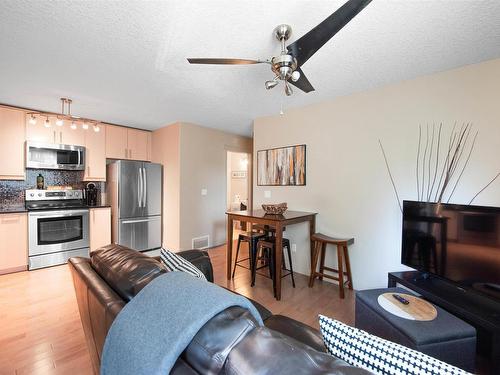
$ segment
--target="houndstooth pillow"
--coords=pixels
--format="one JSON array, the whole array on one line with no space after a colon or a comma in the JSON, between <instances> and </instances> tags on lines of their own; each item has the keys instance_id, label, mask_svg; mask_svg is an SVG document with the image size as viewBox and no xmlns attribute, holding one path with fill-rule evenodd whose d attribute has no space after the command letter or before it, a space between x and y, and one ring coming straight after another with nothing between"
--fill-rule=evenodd
<instances>
[{"instance_id":1,"label":"houndstooth pillow","mask_svg":"<svg viewBox=\"0 0 500 375\"><path fill-rule=\"evenodd\" d=\"M330 354L345 361L349 364L368 370L376 374L389 375L428 375L464 375L469 373L417 351L370 334L319 314L319 323L325 346Z\"/></svg>"},{"instance_id":2,"label":"houndstooth pillow","mask_svg":"<svg viewBox=\"0 0 500 375\"><path fill-rule=\"evenodd\" d=\"M207 281L206 277L199 269L190 262L173 252L169 250L162 248L160 252L160 258L162 262L169 271L180 271L185 272L194 276L200 279Z\"/></svg>"}]
</instances>

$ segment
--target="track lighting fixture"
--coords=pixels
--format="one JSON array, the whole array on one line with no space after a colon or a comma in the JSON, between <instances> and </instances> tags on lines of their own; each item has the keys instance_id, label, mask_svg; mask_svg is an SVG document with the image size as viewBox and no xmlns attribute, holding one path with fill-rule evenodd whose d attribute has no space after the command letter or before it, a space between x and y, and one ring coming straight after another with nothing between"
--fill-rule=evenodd
<instances>
[{"instance_id":1,"label":"track lighting fixture","mask_svg":"<svg viewBox=\"0 0 500 375\"><path fill-rule=\"evenodd\" d=\"M72 100L67 98L61 98L61 113L45 112L37 111L28 113L29 117L28 123L32 125L36 125L37 121L37 116L43 116L46 118L44 122L44 126L48 128L52 126L50 119L55 117L55 123L58 127L62 127L67 120L70 125L70 129L76 130L80 121L83 130L88 130L89 126L93 126L93 130L96 132L100 132L99 121L94 120L75 116L71 115L71 108Z\"/></svg>"}]
</instances>

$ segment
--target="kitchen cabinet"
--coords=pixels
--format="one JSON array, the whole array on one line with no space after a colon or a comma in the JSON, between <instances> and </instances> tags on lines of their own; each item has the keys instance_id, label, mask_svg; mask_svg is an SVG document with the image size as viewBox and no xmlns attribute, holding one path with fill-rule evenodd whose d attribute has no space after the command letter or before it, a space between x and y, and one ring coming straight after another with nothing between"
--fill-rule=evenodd
<instances>
[{"instance_id":1,"label":"kitchen cabinet","mask_svg":"<svg viewBox=\"0 0 500 375\"><path fill-rule=\"evenodd\" d=\"M90 208L90 250L92 251L97 249L103 246L111 244L111 208L107 207L102 208Z\"/></svg>"},{"instance_id":2,"label":"kitchen cabinet","mask_svg":"<svg viewBox=\"0 0 500 375\"><path fill-rule=\"evenodd\" d=\"M132 160L151 161L151 132L117 126L107 125L106 130L106 157L108 158L126 160Z\"/></svg>"},{"instance_id":3,"label":"kitchen cabinet","mask_svg":"<svg viewBox=\"0 0 500 375\"><path fill-rule=\"evenodd\" d=\"M26 140L35 142L48 143L55 143L56 135L54 129L55 124L53 120L49 118L50 127L46 127L44 124L46 120L46 117L39 116L35 116L36 121L35 125L30 123L31 115L26 115Z\"/></svg>"},{"instance_id":4,"label":"kitchen cabinet","mask_svg":"<svg viewBox=\"0 0 500 375\"><path fill-rule=\"evenodd\" d=\"M85 130L83 130L81 123L77 123L77 128L72 130L70 121L64 121L63 126L57 126L56 123L57 118L52 116L47 117L43 116L35 116L37 121L34 125L29 122L31 115L26 115L26 140L30 141L46 143L51 143L84 146L85 142L84 134ZM47 118L49 121L50 127L45 126Z\"/></svg>"},{"instance_id":5,"label":"kitchen cabinet","mask_svg":"<svg viewBox=\"0 0 500 375\"><path fill-rule=\"evenodd\" d=\"M127 129L128 145L128 159L145 161L149 159L150 161L148 149L149 141L149 136L150 132L143 131L134 129Z\"/></svg>"},{"instance_id":6,"label":"kitchen cabinet","mask_svg":"<svg viewBox=\"0 0 500 375\"><path fill-rule=\"evenodd\" d=\"M106 181L106 125L100 125L100 132L95 132L91 126L86 132L85 130L85 138L86 158L85 162L86 166L84 176L84 181Z\"/></svg>"},{"instance_id":7,"label":"kitchen cabinet","mask_svg":"<svg viewBox=\"0 0 500 375\"><path fill-rule=\"evenodd\" d=\"M28 244L27 221L27 213L12 213L10 214L0 214L0 274L22 271L27 269L28 259Z\"/></svg>"},{"instance_id":8,"label":"kitchen cabinet","mask_svg":"<svg viewBox=\"0 0 500 375\"><path fill-rule=\"evenodd\" d=\"M119 159L128 159L127 128L118 126L106 125L106 158Z\"/></svg>"},{"instance_id":9,"label":"kitchen cabinet","mask_svg":"<svg viewBox=\"0 0 500 375\"><path fill-rule=\"evenodd\" d=\"M24 155L25 127L25 113L20 110L0 107L0 161L0 179L15 180L25 180Z\"/></svg>"},{"instance_id":10,"label":"kitchen cabinet","mask_svg":"<svg viewBox=\"0 0 500 375\"><path fill-rule=\"evenodd\" d=\"M62 126L57 126L53 129L56 131L56 139L55 143L83 146L85 145L85 133L91 132L92 127L86 130L83 129L81 123L77 123L76 129L73 129L70 127L71 123L66 120Z\"/></svg>"}]
</instances>

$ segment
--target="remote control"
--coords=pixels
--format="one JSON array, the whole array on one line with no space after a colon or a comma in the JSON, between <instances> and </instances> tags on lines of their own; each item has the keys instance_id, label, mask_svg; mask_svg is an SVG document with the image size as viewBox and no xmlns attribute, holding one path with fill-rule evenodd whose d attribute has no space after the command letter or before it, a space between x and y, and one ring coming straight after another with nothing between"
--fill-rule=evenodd
<instances>
[{"instance_id":1,"label":"remote control","mask_svg":"<svg viewBox=\"0 0 500 375\"><path fill-rule=\"evenodd\" d=\"M392 294L393 297L399 302L405 305L408 305L409 303L409 301L401 296L397 294Z\"/></svg>"}]
</instances>

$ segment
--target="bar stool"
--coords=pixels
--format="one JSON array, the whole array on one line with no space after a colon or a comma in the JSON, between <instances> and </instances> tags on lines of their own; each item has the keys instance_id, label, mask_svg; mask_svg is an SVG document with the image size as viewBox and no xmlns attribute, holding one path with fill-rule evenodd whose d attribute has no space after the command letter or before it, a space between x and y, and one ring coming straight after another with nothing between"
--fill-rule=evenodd
<instances>
[{"instance_id":1,"label":"bar stool","mask_svg":"<svg viewBox=\"0 0 500 375\"><path fill-rule=\"evenodd\" d=\"M258 241L266 236L264 233L251 231L253 232L246 232L239 234L236 255L235 263L233 268L232 277L233 279L235 274L236 266L239 266L251 270L252 274L255 267L256 260L257 256L257 245ZM239 255L240 247L242 242L247 242L249 249L249 257L240 260L238 259ZM249 259L249 267L245 267L243 264L239 264Z\"/></svg>"},{"instance_id":2,"label":"bar stool","mask_svg":"<svg viewBox=\"0 0 500 375\"><path fill-rule=\"evenodd\" d=\"M314 244L312 253L311 266L311 273L309 281L309 287L313 287L316 278L323 279L323 277L335 280L339 282L339 290L340 298L344 300L344 284L348 282L348 288L352 290L353 286L348 250L348 246L354 243L354 238L341 239L330 237L320 233L316 233L311 236L311 240ZM326 248L328 244L337 245L338 269L331 268L324 265L325 259ZM338 274L338 277L325 274L325 271L333 272ZM317 268L318 258L320 258L320 265L319 272L316 271ZM344 271L344 259L345 261L346 271ZM344 283L344 276L348 277Z\"/></svg>"},{"instance_id":3,"label":"bar stool","mask_svg":"<svg viewBox=\"0 0 500 375\"><path fill-rule=\"evenodd\" d=\"M273 281L274 294L276 294L275 285L275 276L274 272L275 266L274 262L275 256L274 252L275 250L275 237L267 237L267 238L259 240L257 246L257 253L267 251L267 256L268 260L266 266L269 266L269 270L270 276ZM291 275L293 288L295 288L294 274L291 253L290 243L289 239L283 238L282 241L282 247L281 251L283 251L282 264L282 269L286 270L284 259L284 250L286 247L290 269L288 273L282 275L281 278ZM252 288L255 284L255 282L257 267L254 267L252 274Z\"/></svg>"}]
</instances>

